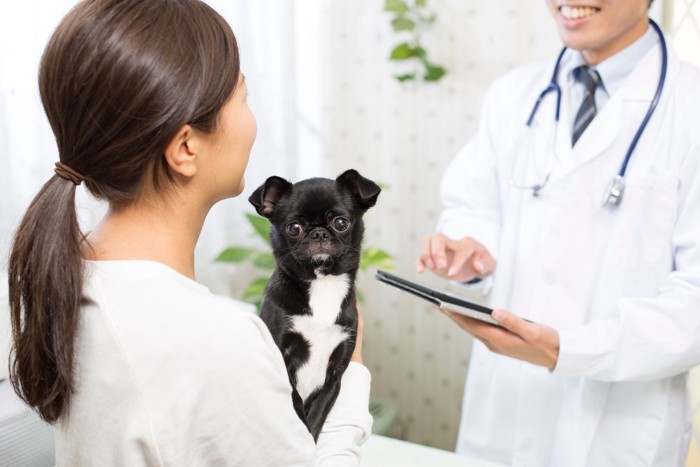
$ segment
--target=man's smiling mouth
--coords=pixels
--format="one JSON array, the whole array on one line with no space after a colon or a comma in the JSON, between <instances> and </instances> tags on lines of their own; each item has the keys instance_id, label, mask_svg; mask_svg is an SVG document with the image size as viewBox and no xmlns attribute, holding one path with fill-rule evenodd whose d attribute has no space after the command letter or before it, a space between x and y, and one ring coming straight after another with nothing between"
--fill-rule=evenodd
<instances>
[{"instance_id":1,"label":"man's smiling mouth","mask_svg":"<svg viewBox=\"0 0 700 467\"><path fill-rule=\"evenodd\" d=\"M595 14L599 11L601 11L597 8L584 6L585 7L575 6L561 6L559 10L562 15L565 19L579 19L589 17Z\"/></svg>"}]
</instances>

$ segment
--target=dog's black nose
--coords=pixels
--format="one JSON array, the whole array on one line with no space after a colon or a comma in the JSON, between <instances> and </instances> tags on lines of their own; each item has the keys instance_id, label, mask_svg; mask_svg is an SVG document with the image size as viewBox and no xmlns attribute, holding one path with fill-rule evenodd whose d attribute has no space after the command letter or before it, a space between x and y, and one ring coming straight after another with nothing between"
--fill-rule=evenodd
<instances>
[{"instance_id":1,"label":"dog's black nose","mask_svg":"<svg viewBox=\"0 0 700 467\"><path fill-rule=\"evenodd\" d=\"M318 227L313 230L310 234L311 239L321 241L327 240L330 238L329 233L327 230L321 227Z\"/></svg>"}]
</instances>

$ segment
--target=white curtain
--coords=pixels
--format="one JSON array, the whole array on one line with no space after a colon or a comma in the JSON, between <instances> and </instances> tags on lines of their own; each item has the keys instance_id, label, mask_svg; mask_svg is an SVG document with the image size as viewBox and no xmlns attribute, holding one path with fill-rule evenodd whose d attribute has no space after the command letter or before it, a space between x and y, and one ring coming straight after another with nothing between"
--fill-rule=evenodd
<instances>
[{"instance_id":1,"label":"white curtain","mask_svg":"<svg viewBox=\"0 0 700 467\"><path fill-rule=\"evenodd\" d=\"M73 2L61 1L45 2L39 5L35 2L12 2L2 6L5 11L3 25L0 29L0 148L1 154L0 163L0 251L4 262L7 252L10 234L14 231L22 213L38 188L49 178L53 168L53 162L57 157L52 135L39 100L37 84L38 62L44 46L57 21L71 6Z\"/></svg>"},{"instance_id":2,"label":"white curtain","mask_svg":"<svg viewBox=\"0 0 700 467\"><path fill-rule=\"evenodd\" d=\"M20 2L8 2L3 5L3 21L0 30L0 379L7 376L7 357L9 350L10 331L6 274L6 262L9 252L11 237L24 211L36 192L52 173L53 162L57 160L57 152L51 131L42 109L38 93L37 76L39 59L44 46L57 22L72 7L73 1L60 0L48 1L41 2L32 1Z\"/></svg>"}]
</instances>

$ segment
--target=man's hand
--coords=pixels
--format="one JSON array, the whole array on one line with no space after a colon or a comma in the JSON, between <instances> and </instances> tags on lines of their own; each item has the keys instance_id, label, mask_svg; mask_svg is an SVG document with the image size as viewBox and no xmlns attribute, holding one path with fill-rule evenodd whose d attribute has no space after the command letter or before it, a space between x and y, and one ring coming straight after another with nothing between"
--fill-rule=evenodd
<instances>
[{"instance_id":1,"label":"man's hand","mask_svg":"<svg viewBox=\"0 0 700 467\"><path fill-rule=\"evenodd\" d=\"M555 368L559 352L559 335L556 330L548 326L532 323L504 310L493 310L492 315L503 327L493 325L452 312L441 310L457 323L460 327L481 341L490 351L545 367L551 371Z\"/></svg>"},{"instance_id":2,"label":"man's hand","mask_svg":"<svg viewBox=\"0 0 700 467\"><path fill-rule=\"evenodd\" d=\"M490 275L495 270L496 262L486 248L471 237L466 237L460 240L453 240L440 233L435 233L424 238L422 255L416 262L416 271L421 274L425 269L429 269L439 276L448 279L460 282L465 282Z\"/></svg>"}]
</instances>

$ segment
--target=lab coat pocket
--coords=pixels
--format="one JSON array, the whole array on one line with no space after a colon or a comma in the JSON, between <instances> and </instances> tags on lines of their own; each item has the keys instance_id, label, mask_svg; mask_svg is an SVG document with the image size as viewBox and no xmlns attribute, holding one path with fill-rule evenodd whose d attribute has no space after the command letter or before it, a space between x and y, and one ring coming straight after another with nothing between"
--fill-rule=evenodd
<instances>
[{"instance_id":1,"label":"lab coat pocket","mask_svg":"<svg viewBox=\"0 0 700 467\"><path fill-rule=\"evenodd\" d=\"M613 213L614 221L610 242L612 259L623 268L642 268L656 266L671 259L671 236L677 212L677 196L679 181L676 177L656 175L648 175L641 177L630 176L626 178L625 189L621 204L616 208L617 212Z\"/></svg>"}]
</instances>

